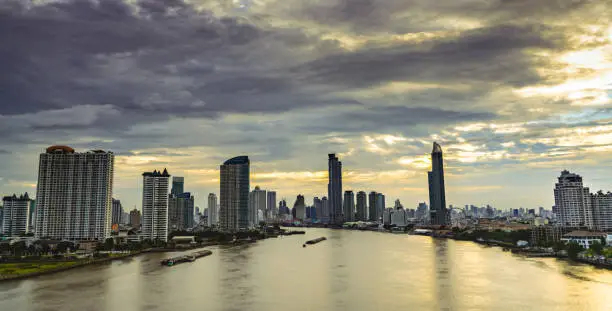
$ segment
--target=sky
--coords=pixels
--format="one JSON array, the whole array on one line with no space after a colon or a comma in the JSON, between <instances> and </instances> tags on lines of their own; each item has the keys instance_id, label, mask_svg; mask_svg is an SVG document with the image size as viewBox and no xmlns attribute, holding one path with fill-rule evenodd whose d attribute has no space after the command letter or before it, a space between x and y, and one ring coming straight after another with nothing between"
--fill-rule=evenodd
<instances>
[{"instance_id":1,"label":"sky","mask_svg":"<svg viewBox=\"0 0 612 311\"><path fill-rule=\"evenodd\" d=\"M465 0L443 1L417 0L104 0L32 1L2 0L0 6L0 195L36 191L38 156L48 145L67 144L80 151L95 149L111 150L116 154L114 194L126 208L141 207L141 172L167 168L171 175L185 176L185 189L196 196L196 205L204 208L208 192L219 193L219 165L228 158L247 154L251 160L251 186L274 190L292 206L297 194L304 194L309 204L314 196L325 196L327 191L327 153L337 153L343 163L343 189L385 192L388 206L398 197L406 208L428 201L427 178L433 141L439 142L444 150L447 205L490 204L499 209L552 207L554 182L564 168L582 175L591 190L612 190L610 172L612 144L612 2L603 0Z\"/></svg>"}]
</instances>

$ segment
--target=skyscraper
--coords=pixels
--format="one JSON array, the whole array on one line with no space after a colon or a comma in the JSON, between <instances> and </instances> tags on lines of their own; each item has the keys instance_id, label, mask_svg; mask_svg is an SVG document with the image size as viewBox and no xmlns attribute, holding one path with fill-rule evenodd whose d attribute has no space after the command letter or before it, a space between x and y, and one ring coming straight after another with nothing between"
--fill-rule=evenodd
<instances>
[{"instance_id":1,"label":"skyscraper","mask_svg":"<svg viewBox=\"0 0 612 311\"><path fill-rule=\"evenodd\" d=\"M368 198L369 207L368 220L371 221L378 221L380 217L377 217L377 192L373 191L369 193Z\"/></svg>"},{"instance_id":2,"label":"skyscraper","mask_svg":"<svg viewBox=\"0 0 612 311\"><path fill-rule=\"evenodd\" d=\"M141 213L139 210L135 209L134 209L130 211L129 216L129 225L133 227L134 228L139 228L141 224Z\"/></svg>"},{"instance_id":3,"label":"skyscraper","mask_svg":"<svg viewBox=\"0 0 612 311\"><path fill-rule=\"evenodd\" d=\"M77 154L74 149L67 146L52 146L47 148L45 153L40 154L36 207L36 238L46 237L55 239L78 240L102 240L110 237L114 162L114 153L97 150Z\"/></svg>"},{"instance_id":4,"label":"skyscraper","mask_svg":"<svg viewBox=\"0 0 612 311\"><path fill-rule=\"evenodd\" d=\"M323 213L323 207L322 202L318 197L314 197L313 200L313 207L315 211L315 213L314 211L315 216L314 218L318 221L320 221L322 217Z\"/></svg>"},{"instance_id":5,"label":"skyscraper","mask_svg":"<svg viewBox=\"0 0 612 311\"><path fill-rule=\"evenodd\" d=\"M181 177L176 176L172 177L172 183L171 194L175 196L177 196L180 194L184 193L184 177Z\"/></svg>"},{"instance_id":6,"label":"skyscraper","mask_svg":"<svg viewBox=\"0 0 612 311\"><path fill-rule=\"evenodd\" d=\"M599 191L596 193L591 195L592 204L593 212L593 225L595 229L600 231L607 232L612 231L612 193L609 192L605 193L603 191Z\"/></svg>"},{"instance_id":7,"label":"skyscraper","mask_svg":"<svg viewBox=\"0 0 612 311\"><path fill-rule=\"evenodd\" d=\"M426 218L428 211L428 205L424 202L420 202L422 203L419 203L417 208L416 210L415 217L419 222L423 222L427 217Z\"/></svg>"},{"instance_id":8,"label":"skyscraper","mask_svg":"<svg viewBox=\"0 0 612 311\"><path fill-rule=\"evenodd\" d=\"M331 214L329 201L327 197L324 196L321 200L322 211L321 218L321 222L326 223L330 223L330 214Z\"/></svg>"},{"instance_id":9,"label":"skyscraper","mask_svg":"<svg viewBox=\"0 0 612 311\"><path fill-rule=\"evenodd\" d=\"M298 220L303 221L306 217L306 209L305 200L303 195L298 195L294 204L295 214L294 216L295 220Z\"/></svg>"},{"instance_id":10,"label":"skyscraper","mask_svg":"<svg viewBox=\"0 0 612 311\"><path fill-rule=\"evenodd\" d=\"M267 194L266 190L262 190L259 186L256 186L254 190L249 194L249 217L250 215L249 222L251 227L257 226L260 221L264 221L264 219L259 219L258 215L260 214L265 215L267 204L266 205Z\"/></svg>"},{"instance_id":11,"label":"skyscraper","mask_svg":"<svg viewBox=\"0 0 612 311\"><path fill-rule=\"evenodd\" d=\"M435 142L434 141L431 156L432 170L428 173L430 208L430 221L432 225L447 225L449 222L446 206L445 195L444 172L443 167L443 153L440 145Z\"/></svg>"},{"instance_id":12,"label":"skyscraper","mask_svg":"<svg viewBox=\"0 0 612 311\"><path fill-rule=\"evenodd\" d=\"M121 218L123 211L122 204L121 206L121 201L113 198L112 201L111 223L112 225L117 224L121 224Z\"/></svg>"},{"instance_id":13,"label":"skyscraper","mask_svg":"<svg viewBox=\"0 0 612 311\"><path fill-rule=\"evenodd\" d=\"M384 211L386 209L385 198L384 194L380 193L377 193L376 200L376 211L377 219L379 219L381 218Z\"/></svg>"},{"instance_id":14,"label":"skyscraper","mask_svg":"<svg viewBox=\"0 0 612 311\"><path fill-rule=\"evenodd\" d=\"M267 219L274 219L277 215L276 205L277 203L276 196L276 192L274 191L268 191L267 194L267 202L266 215L265 215Z\"/></svg>"},{"instance_id":15,"label":"skyscraper","mask_svg":"<svg viewBox=\"0 0 612 311\"><path fill-rule=\"evenodd\" d=\"M0 219L2 231L1 232L4 236L11 237L17 237L23 234L29 233L30 202L31 201L27 193L23 195L17 196L14 193L13 196L5 196L3 199L3 213Z\"/></svg>"},{"instance_id":16,"label":"skyscraper","mask_svg":"<svg viewBox=\"0 0 612 311\"><path fill-rule=\"evenodd\" d=\"M367 213L367 196L365 192L360 190L357 194L356 198L357 220L360 221L366 221L368 220Z\"/></svg>"},{"instance_id":17,"label":"skyscraper","mask_svg":"<svg viewBox=\"0 0 612 311\"><path fill-rule=\"evenodd\" d=\"M216 194L212 193L209 193L208 198L208 212L207 223L209 227L212 227L213 225L217 225L219 219L218 219L217 198Z\"/></svg>"},{"instance_id":18,"label":"skyscraper","mask_svg":"<svg viewBox=\"0 0 612 311\"><path fill-rule=\"evenodd\" d=\"M350 222L354 221L355 217L355 199L353 191L349 190L348 190L344 192L343 210L344 220L346 222Z\"/></svg>"},{"instance_id":19,"label":"skyscraper","mask_svg":"<svg viewBox=\"0 0 612 311\"><path fill-rule=\"evenodd\" d=\"M558 216L559 222L562 226L571 227L584 227L593 228L593 219L589 189L583 186L582 176L564 170L558 178L558 183L555 184L554 194L555 204L558 209Z\"/></svg>"},{"instance_id":20,"label":"skyscraper","mask_svg":"<svg viewBox=\"0 0 612 311\"><path fill-rule=\"evenodd\" d=\"M194 226L194 197L188 192L176 195L172 194L169 196L168 213L168 218L169 232L180 230L186 230Z\"/></svg>"},{"instance_id":21,"label":"skyscraper","mask_svg":"<svg viewBox=\"0 0 612 311\"><path fill-rule=\"evenodd\" d=\"M336 156L335 154L328 154L328 171L329 175L328 192L328 196L330 207L330 222L337 225L343 223L342 214L342 164Z\"/></svg>"},{"instance_id":22,"label":"skyscraper","mask_svg":"<svg viewBox=\"0 0 612 311\"><path fill-rule=\"evenodd\" d=\"M248 156L239 156L228 160L224 164L220 166L220 200L219 223L221 230L228 231L235 231L249 229L249 206L248 202L250 187L250 162Z\"/></svg>"},{"instance_id":23,"label":"skyscraper","mask_svg":"<svg viewBox=\"0 0 612 311\"><path fill-rule=\"evenodd\" d=\"M145 239L167 241L168 235L168 211L169 199L168 192L170 176L165 168L161 173L156 170L152 172L147 172L143 173L142 224L142 234Z\"/></svg>"}]
</instances>

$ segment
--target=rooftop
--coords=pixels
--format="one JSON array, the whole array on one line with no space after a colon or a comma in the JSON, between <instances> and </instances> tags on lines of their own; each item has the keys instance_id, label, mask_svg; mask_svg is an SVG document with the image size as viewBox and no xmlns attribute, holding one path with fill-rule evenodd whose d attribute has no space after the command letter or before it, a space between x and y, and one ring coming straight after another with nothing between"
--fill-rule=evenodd
<instances>
[{"instance_id":1,"label":"rooftop","mask_svg":"<svg viewBox=\"0 0 612 311\"><path fill-rule=\"evenodd\" d=\"M604 237L608 234L601 232L581 231L572 231L562 236L567 237Z\"/></svg>"},{"instance_id":2,"label":"rooftop","mask_svg":"<svg viewBox=\"0 0 612 311\"><path fill-rule=\"evenodd\" d=\"M250 162L248 156L238 156L225 161L223 165L234 165L245 164L249 164Z\"/></svg>"},{"instance_id":3,"label":"rooftop","mask_svg":"<svg viewBox=\"0 0 612 311\"><path fill-rule=\"evenodd\" d=\"M145 176L160 177L170 177L169 173L168 173L166 168L164 168L163 172L162 172L155 170L152 172L146 172L141 175Z\"/></svg>"},{"instance_id":4,"label":"rooftop","mask_svg":"<svg viewBox=\"0 0 612 311\"><path fill-rule=\"evenodd\" d=\"M442 153L442 150L440 145L436 142L433 143L433 148L432 153Z\"/></svg>"},{"instance_id":5,"label":"rooftop","mask_svg":"<svg viewBox=\"0 0 612 311\"><path fill-rule=\"evenodd\" d=\"M3 201L29 201L30 199L27 192L25 194L18 196L15 194L14 194L11 196L7 196L3 197Z\"/></svg>"}]
</instances>

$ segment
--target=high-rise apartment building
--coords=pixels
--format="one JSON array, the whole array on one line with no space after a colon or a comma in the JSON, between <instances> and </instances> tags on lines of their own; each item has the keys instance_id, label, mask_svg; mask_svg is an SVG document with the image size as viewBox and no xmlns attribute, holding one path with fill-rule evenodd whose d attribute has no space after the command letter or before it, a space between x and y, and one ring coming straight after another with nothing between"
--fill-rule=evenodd
<instances>
[{"instance_id":1,"label":"high-rise apartment building","mask_svg":"<svg viewBox=\"0 0 612 311\"><path fill-rule=\"evenodd\" d=\"M135 209L133 209L129 214L129 225L133 227L134 228L139 228L141 224L141 213L139 210Z\"/></svg>"},{"instance_id":2,"label":"high-rise apartment building","mask_svg":"<svg viewBox=\"0 0 612 311\"><path fill-rule=\"evenodd\" d=\"M385 197L382 193L377 193L376 198L376 207L377 219L380 219L382 216L382 214L386 208Z\"/></svg>"},{"instance_id":3,"label":"high-rise apartment building","mask_svg":"<svg viewBox=\"0 0 612 311\"><path fill-rule=\"evenodd\" d=\"M356 196L356 203L357 215L356 220L359 221L367 221L368 219L367 214L368 216L367 207L367 196L365 192L363 191L359 191Z\"/></svg>"},{"instance_id":4,"label":"high-rise apartment building","mask_svg":"<svg viewBox=\"0 0 612 311\"><path fill-rule=\"evenodd\" d=\"M122 219L121 218L123 213L123 209L121 203L121 201L113 198L112 201L111 223L112 225L116 224L120 224L122 223Z\"/></svg>"},{"instance_id":5,"label":"high-rise apartment building","mask_svg":"<svg viewBox=\"0 0 612 311\"><path fill-rule=\"evenodd\" d=\"M554 194L555 204L558 209L558 220L561 225L567 227L584 227L593 228L593 218L589 188L583 186L582 176L564 170L558 178L558 183L555 184Z\"/></svg>"},{"instance_id":6,"label":"high-rise apartment building","mask_svg":"<svg viewBox=\"0 0 612 311\"><path fill-rule=\"evenodd\" d=\"M174 176L172 178L172 183L171 194L175 196L177 196L183 193L184 193L184 177Z\"/></svg>"},{"instance_id":7,"label":"high-rise apartment building","mask_svg":"<svg viewBox=\"0 0 612 311\"><path fill-rule=\"evenodd\" d=\"M228 231L234 231L249 229L249 203L248 203L250 187L250 162L248 156L240 156L227 160L224 164L220 166L220 200L219 223L221 230Z\"/></svg>"},{"instance_id":8,"label":"high-rise apartment building","mask_svg":"<svg viewBox=\"0 0 612 311\"><path fill-rule=\"evenodd\" d=\"M591 195L592 206L593 212L593 227L597 230L605 232L609 232L612 231L612 193L610 192L604 193L603 191L599 191L596 193Z\"/></svg>"},{"instance_id":9,"label":"high-rise apartment building","mask_svg":"<svg viewBox=\"0 0 612 311\"><path fill-rule=\"evenodd\" d=\"M276 218L277 214L276 203L277 205L276 192L274 191L268 191L267 194L267 204L266 213L265 215L267 219L272 219Z\"/></svg>"},{"instance_id":10,"label":"high-rise apartment building","mask_svg":"<svg viewBox=\"0 0 612 311\"><path fill-rule=\"evenodd\" d=\"M335 154L328 154L328 171L329 175L328 192L328 196L330 207L330 223L338 225L343 223L342 215L342 164L336 156Z\"/></svg>"},{"instance_id":11,"label":"high-rise apartment building","mask_svg":"<svg viewBox=\"0 0 612 311\"><path fill-rule=\"evenodd\" d=\"M430 206L430 222L434 225L447 225L450 221L446 206L445 195L444 170L443 167L443 153L440 145L435 142L434 141L431 156L432 170L428 174L428 175Z\"/></svg>"},{"instance_id":12,"label":"high-rise apartment building","mask_svg":"<svg viewBox=\"0 0 612 311\"><path fill-rule=\"evenodd\" d=\"M319 197L314 197L313 200L313 207L315 211L314 214L315 214L314 219L317 219L315 220L320 221L322 217L323 213L323 207L321 199L317 198Z\"/></svg>"},{"instance_id":13,"label":"high-rise apartment building","mask_svg":"<svg viewBox=\"0 0 612 311\"><path fill-rule=\"evenodd\" d=\"M100 150L78 153L73 149L67 146L50 146L45 153L40 154L36 204L36 237L71 240L103 240L110 237L114 162L114 153Z\"/></svg>"},{"instance_id":14,"label":"high-rise apartment building","mask_svg":"<svg viewBox=\"0 0 612 311\"><path fill-rule=\"evenodd\" d=\"M351 222L355 220L355 199L353 191L349 190L348 190L344 192L343 209L344 222Z\"/></svg>"},{"instance_id":15,"label":"high-rise apartment building","mask_svg":"<svg viewBox=\"0 0 612 311\"><path fill-rule=\"evenodd\" d=\"M306 209L305 200L303 195L298 195L294 204L293 208L295 211L294 219L297 220L303 221L306 217Z\"/></svg>"},{"instance_id":16,"label":"high-rise apartment building","mask_svg":"<svg viewBox=\"0 0 612 311\"><path fill-rule=\"evenodd\" d=\"M3 199L3 213L0 219L2 231L0 231L5 237L17 237L23 234L29 233L30 205L31 201L27 193L23 195L17 196L14 193L13 196L5 196Z\"/></svg>"},{"instance_id":17,"label":"high-rise apartment building","mask_svg":"<svg viewBox=\"0 0 612 311\"><path fill-rule=\"evenodd\" d=\"M267 198L267 194L266 190L262 190L259 186L256 186L254 190L249 194L249 224L251 228L258 225L259 221L264 221L264 219L259 219L259 214L265 215L267 206L266 202Z\"/></svg>"},{"instance_id":18,"label":"high-rise apartment building","mask_svg":"<svg viewBox=\"0 0 612 311\"><path fill-rule=\"evenodd\" d=\"M378 221L381 219L380 218L377 214L377 193L373 191L369 193L368 198L368 204L369 202L368 209L369 211L368 216L368 220L371 221Z\"/></svg>"},{"instance_id":19,"label":"high-rise apartment building","mask_svg":"<svg viewBox=\"0 0 612 311\"><path fill-rule=\"evenodd\" d=\"M321 222L324 223L330 223L330 218L331 220L330 213L331 215L330 203L327 197L325 197L325 196L321 198L322 211Z\"/></svg>"},{"instance_id":20,"label":"high-rise apartment building","mask_svg":"<svg viewBox=\"0 0 612 311\"><path fill-rule=\"evenodd\" d=\"M219 217L218 216L217 202L217 198L216 194L212 193L209 193L208 198L208 206L207 223L209 227L211 227L218 224Z\"/></svg>"},{"instance_id":21,"label":"high-rise apartment building","mask_svg":"<svg viewBox=\"0 0 612 311\"><path fill-rule=\"evenodd\" d=\"M176 195L172 194L169 197L168 212L168 216L169 232L180 230L186 230L194 227L194 197L188 192Z\"/></svg>"},{"instance_id":22,"label":"high-rise apartment building","mask_svg":"<svg viewBox=\"0 0 612 311\"><path fill-rule=\"evenodd\" d=\"M145 239L158 240L166 242L168 238L168 213L169 197L168 192L170 176L165 168L163 172L156 171L143 173L143 188L142 211L142 235Z\"/></svg>"}]
</instances>

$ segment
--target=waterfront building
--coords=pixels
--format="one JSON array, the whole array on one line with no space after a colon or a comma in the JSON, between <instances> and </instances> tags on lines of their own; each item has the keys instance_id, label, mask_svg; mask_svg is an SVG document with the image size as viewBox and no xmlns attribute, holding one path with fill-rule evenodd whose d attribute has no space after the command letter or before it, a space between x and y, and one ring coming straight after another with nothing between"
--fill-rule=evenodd
<instances>
[{"instance_id":1,"label":"waterfront building","mask_svg":"<svg viewBox=\"0 0 612 311\"><path fill-rule=\"evenodd\" d=\"M353 222L355 219L355 200L353 191L349 190L348 190L344 192L343 210L344 220L346 222Z\"/></svg>"},{"instance_id":2,"label":"waterfront building","mask_svg":"<svg viewBox=\"0 0 612 311\"><path fill-rule=\"evenodd\" d=\"M293 208L295 212L293 219L296 220L302 221L307 218L306 217L306 212L305 208L306 208L304 196L302 195L298 195L294 204Z\"/></svg>"},{"instance_id":3,"label":"waterfront building","mask_svg":"<svg viewBox=\"0 0 612 311\"><path fill-rule=\"evenodd\" d=\"M418 204L415 215L415 218L420 222L424 221L427 217L428 213L428 205L424 202Z\"/></svg>"},{"instance_id":4,"label":"waterfront building","mask_svg":"<svg viewBox=\"0 0 612 311\"><path fill-rule=\"evenodd\" d=\"M2 231L0 231L5 237L19 237L20 235L29 233L29 225L31 202L27 192L25 194L18 196L14 194L11 196L5 196L3 199L3 213L0 219Z\"/></svg>"},{"instance_id":5,"label":"waterfront building","mask_svg":"<svg viewBox=\"0 0 612 311\"><path fill-rule=\"evenodd\" d=\"M318 221L320 221L322 217L323 213L323 207L322 202L318 197L314 197L313 202L313 207L315 210L315 216L314 218Z\"/></svg>"},{"instance_id":6,"label":"waterfront building","mask_svg":"<svg viewBox=\"0 0 612 311\"><path fill-rule=\"evenodd\" d=\"M573 242L578 244L584 248L588 249L595 243L599 243L605 246L608 234L603 232L581 231L573 231L563 235L561 241L568 243Z\"/></svg>"},{"instance_id":7,"label":"waterfront building","mask_svg":"<svg viewBox=\"0 0 612 311\"><path fill-rule=\"evenodd\" d=\"M368 199L369 203L369 207L368 220L371 221L379 221L381 217L377 217L377 192L373 191L369 193Z\"/></svg>"},{"instance_id":8,"label":"waterfront building","mask_svg":"<svg viewBox=\"0 0 612 311\"><path fill-rule=\"evenodd\" d=\"M581 227L593 228L593 219L591 203L591 199L588 187L583 187L583 181L581 176L564 170L555 185L554 194L555 204L558 209L558 217L559 223L563 226L576 228Z\"/></svg>"},{"instance_id":9,"label":"waterfront building","mask_svg":"<svg viewBox=\"0 0 612 311\"><path fill-rule=\"evenodd\" d=\"M129 225L134 228L139 228L141 225L141 213L139 210L135 209L133 209L129 214Z\"/></svg>"},{"instance_id":10,"label":"waterfront building","mask_svg":"<svg viewBox=\"0 0 612 311\"><path fill-rule=\"evenodd\" d=\"M208 202L207 215L206 213L207 219L207 225L210 227L217 225L219 219L218 218L217 198L216 194L213 193L209 193L208 198Z\"/></svg>"},{"instance_id":11,"label":"waterfront building","mask_svg":"<svg viewBox=\"0 0 612 311\"><path fill-rule=\"evenodd\" d=\"M250 227L254 227L258 225L259 221L264 221L263 215L260 219L260 214L265 215L266 210L267 208L267 204L266 200L267 198L267 194L266 190L261 190L259 186L256 186L254 190L249 194L249 223Z\"/></svg>"},{"instance_id":12,"label":"waterfront building","mask_svg":"<svg viewBox=\"0 0 612 311\"><path fill-rule=\"evenodd\" d=\"M443 153L440 145L435 142L434 141L431 156L432 170L428 174L430 206L430 223L433 225L448 225L449 222L445 198L445 185L444 180L443 157Z\"/></svg>"},{"instance_id":13,"label":"waterfront building","mask_svg":"<svg viewBox=\"0 0 612 311\"><path fill-rule=\"evenodd\" d=\"M250 161L248 156L238 156L226 161L220 167L220 198L219 225L221 230L232 232L249 229L249 203L248 205L250 186Z\"/></svg>"},{"instance_id":14,"label":"waterfront building","mask_svg":"<svg viewBox=\"0 0 612 311\"><path fill-rule=\"evenodd\" d=\"M275 219L278 213L277 209L276 208L277 204L276 193L275 191L267 191L267 199L266 216L265 214L266 219Z\"/></svg>"},{"instance_id":15,"label":"waterfront building","mask_svg":"<svg viewBox=\"0 0 612 311\"><path fill-rule=\"evenodd\" d=\"M113 198L112 201L111 223L112 225L117 224L121 224L121 218L123 211L122 204L121 206L121 201Z\"/></svg>"},{"instance_id":16,"label":"waterfront building","mask_svg":"<svg viewBox=\"0 0 612 311\"><path fill-rule=\"evenodd\" d=\"M74 149L67 146L50 146L44 153L40 154L37 188L35 238L47 238L65 240L103 240L110 237L111 231L111 218L114 165L114 156L112 152L97 150L81 153L77 153Z\"/></svg>"},{"instance_id":17,"label":"waterfront building","mask_svg":"<svg viewBox=\"0 0 612 311\"><path fill-rule=\"evenodd\" d=\"M323 223L330 223L330 212L331 214L329 200L324 196L321 200L322 209L322 213L321 220Z\"/></svg>"},{"instance_id":18,"label":"waterfront building","mask_svg":"<svg viewBox=\"0 0 612 311\"><path fill-rule=\"evenodd\" d=\"M408 218L409 218L406 210L400 204L399 206L393 209L391 209L391 217L390 221L391 225L394 225L399 227L403 227L407 226L408 222Z\"/></svg>"},{"instance_id":19,"label":"waterfront building","mask_svg":"<svg viewBox=\"0 0 612 311\"><path fill-rule=\"evenodd\" d=\"M172 178L172 183L171 194L175 196L175 197L183 193L184 193L184 177L174 176Z\"/></svg>"},{"instance_id":20,"label":"waterfront building","mask_svg":"<svg viewBox=\"0 0 612 311\"><path fill-rule=\"evenodd\" d=\"M612 193L610 192L605 193L602 191L598 191L597 193L591 194L591 198L593 211L593 226L595 230L612 232Z\"/></svg>"},{"instance_id":21,"label":"waterfront building","mask_svg":"<svg viewBox=\"0 0 612 311\"><path fill-rule=\"evenodd\" d=\"M162 173L156 170L152 172L146 172L142 174L143 178L142 218L142 236L144 239L157 240L167 242L168 236L168 225L169 217L168 213L169 203L169 182L170 176L165 168Z\"/></svg>"},{"instance_id":22,"label":"waterfront building","mask_svg":"<svg viewBox=\"0 0 612 311\"><path fill-rule=\"evenodd\" d=\"M382 215L383 211L386 210L385 197L382 193L377 193L376 198L376 213L377 219L381 219L379 218L383 216Z\"/></svg>"},{"instance_id":23,"label":"waterfront building","mask_svg":"<svg viewBox=\"0 0 612 311\"><path fill-rule=\"evenodd\" d=\"M367 213L367 196L365 192L360 190L357 194L356 203L357 215L356 220L359 221L366 221L368 220Z\"/></svg>"},{"instance_id":24,"label":"waterfront building","mask_svg":"<svg viewBox=\"0 0 612 311\"><path fill-rule=\"evenodd\" d=\"M169 232L180 230L186 230L195 227L194 214L194 197L188 192L184 193L181 193L177 195L171 193L169 197L168 212L168 218Z\"/></svg>"},{"instance_id":25,"label":"waterfront building","mask_svg":"<svg viewBox=\"0 0 612 311\"><path fill-rule=\"evenodd\" d=\"M341 225L343 223L342 208L342 164L336 156L335 154L328 154L328 171L329 175L328 192L328 196L330 208L330 222L337 225Z\"/></svg>"}]
</instances>

